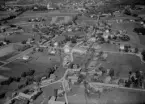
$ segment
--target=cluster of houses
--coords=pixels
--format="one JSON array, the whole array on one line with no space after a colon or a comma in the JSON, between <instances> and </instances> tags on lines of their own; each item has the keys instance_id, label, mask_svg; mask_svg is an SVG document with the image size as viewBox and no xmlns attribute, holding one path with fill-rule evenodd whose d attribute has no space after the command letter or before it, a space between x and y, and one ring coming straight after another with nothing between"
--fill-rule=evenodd
<instances>
[{"instance_id":1,"label":"cluster of houses","mask_svg":"<svg viewBox=\"0 0 145 104\"><path fill-rule=\"evenodd\" d=\"M12 94L13 99L10 100L5 103L7 104L19 104L21 101L21 104L31 104L31 102L33 102L36 98L42 94L42 90L40 88L36 88L36 89L29 90L27 89L22 92L16 93L16 92Z\"/></svg>"},{"instance_id":2,"label":"cluster of houses","mask_svg":"<svg viewBox=\"0 0 145 104\"><path fill-rule=\"evenodd\" d=\"M131 47L130 45L126 44L120 44L119 47L119 51L124 52L137 53L139 53L139 49L135 47Z\"/></svg>"}]
</instances>

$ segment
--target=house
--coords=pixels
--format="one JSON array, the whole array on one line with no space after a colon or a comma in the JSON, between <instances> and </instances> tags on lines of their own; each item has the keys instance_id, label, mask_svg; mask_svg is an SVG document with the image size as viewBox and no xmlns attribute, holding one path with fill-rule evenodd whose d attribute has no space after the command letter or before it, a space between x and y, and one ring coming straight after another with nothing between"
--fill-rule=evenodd
<instances>
[{"instance_id":1,"label":"house","mask_svg":"<svg viewBox=\"0 0 145 104\"><path fill-rule=\"evenodd\" d=\"M75 47L72 49L72 53L75 53L86 54L87 50L85 48L79 47Z\"/></svg>"},{"instance_id":2,"label":"house","mask_svg":"<svg viewBox=\"0 0 145 104\"><path fill-rule=\"evenodd\" d=\"M21 58L26 61L27 59L28 61L30 57L26 55L25 55Z\"/></svg>"},{"instance_id":3,"label":"house","mask_svg":"<svg viewBox=\"0 0 145 104\"><path fill-rule=\"evenodd\" d=\"M125 46L124 45L120 45L119 49L122 51L126 50L125 49Z\"/></svg>"},{"instance_id":4,"label":"house","mask_svg":"<svg viewBox=\"0 0 145 104\"><path fill-rule=\"evenodd\" d=\"M68 76L68 79L70 79L73 85L76 81L77 83L78 77L78 76Z\"/></svg>"},{"instance_id":5,"label":"house","mask_svg":"<svg viewBox=\"0 0 145 104\"><path fill-rule=\"evenodd\" d=\"M48 3L47 5L47 9L50 10L56 10L57 8L57 6L53 3Z\"/></svg>"},{"instance_id":6,"label":"house","mask_svg":"<svg viewBox=\"0 0 145 104\"><path fill-rule=\"evenodd\" d=\"M30 94L26 94L21 92L18 94L18 99L25 99L30 100L34 100L43 92L39 90L35 90L32 94L28 95Z\"/></svg>"},{"instance_id":7,"label":"house","mask_svg":"<svg viewBox=\"0 0 145 104\"><path fill-rule=\"evenodd\" d=\"M24 99L31 99L31 96L23 93L21 91L18 95L19 97L17 98Z\"/></svg>"},{"instance_id":8,"label":"house","mask_svg":"<svg viewBox=\"0 0 145 104\"><path fill-rule=\"evenodd\" d=\"M44 85L50 83L54 81L54 79L50 78L52 79L48 79L41 81L41 85Z\"/></svg>"}]
</instances>

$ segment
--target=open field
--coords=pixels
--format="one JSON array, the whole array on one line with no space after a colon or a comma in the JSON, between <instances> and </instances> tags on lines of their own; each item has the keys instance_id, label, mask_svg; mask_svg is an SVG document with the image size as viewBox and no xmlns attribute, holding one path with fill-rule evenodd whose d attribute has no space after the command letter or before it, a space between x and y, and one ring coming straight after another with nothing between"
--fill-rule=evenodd
<instances>
[{"instance_id":1,"label":"open field","mask_svg":"<svg viewBox=\"0 0 145 104\"><path fill-rule=\"evenodd\" d=\"M145 65L144 63L142 63L139 57L132 55L117 54L113 53L114 54L108 54L107 60L106 61L102 61L98 62L100 61L97 62L103 64L101 66L106 68L108 69L113 68L115 71L115 75L120 77L122 78L126 77L124 78L128 77L128 72L131 71L141 70L144 71Z\"/></svg>"},{"instance_id":2,"label":"open field","mask_svg":"<svg viewBox=\"0 0 145 104\"><path fill-rule=\"evenodd\" d=\"M3 71L5 70L1 71L3 70L0 71L1 75L8 76L8 77L13 76L20 76L22 72L29 71L27 70L32 69L36 70L36 73L35 74L45 73L46 69L53 65L53 63L50 63L46 64L37 62L33 63L35 62L31 63L25 63L24 61L16 60L16 61L9 64L4 67L7 67L12 69L8 71Z\"/></svg>"},{"instance_id":3,"label":"open field","mask_svg":"<svg viewBox=\"0 0 145 104\"><path fill-rule=\"evenodd\" d=\"M145 93L143 92L129 90L119 89L112 89L112 91L105 92L102 94L101 95L99 101L99 102L103 102L100 104L144 104L145 102L145 98L144 100Z\"/></svg>"},{"instance_id":4,"label":"open field","mask_svg":"<svg viewBox=\"0 0 145 104\"><path fill-rule=\"evenodd\" d=\"M12 52L10 53L9 53L5 55L0 57L0 61L5 61L10 58L18 54L18 52Z\"/></svg>"},{"instance_id":5,"label":"open field","mask_svg":"<svg viewBox=\"0 0 145 104\"><path fill-rule=\"evenodd\" d=\"M101 94L99 99L99 95L97 93L95 94L90 94L90 95L85 97L85 94L83 85L79 86L72 86L73 90L66 95L68 95L68 99L71 104L80 104L80 103L82 104L88 102L88 104L94 104L93 101L94 101L98 104L144 104L145 100L144 98L145 94L144 92L136 91L128 90L124 89L114 88L110 89L110 91L105 91L102 93Z\"/></svg>"}]
</instances>

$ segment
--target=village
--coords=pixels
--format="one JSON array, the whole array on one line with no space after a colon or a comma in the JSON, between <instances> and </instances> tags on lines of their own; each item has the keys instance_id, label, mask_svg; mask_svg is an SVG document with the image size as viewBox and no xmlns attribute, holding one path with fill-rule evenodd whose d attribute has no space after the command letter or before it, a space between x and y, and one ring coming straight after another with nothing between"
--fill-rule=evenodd
<instances>
[{"instance_id":1,"label":"village","mask_svg":"<svg viewBox=\"0 0 145 104\"><path fill-rule=\"evenodd\" d=\"M137 104L144 101L145 83L144 71L145 63L145 47L142 39L144 34L141 30L136 30L136 25L145 28L144 21L145 19L136 13L138 9L144 9L144 7L140 8L137 6L132 9L128 5L122 9L118 9L113 11L108 12L107 10L102 11L97 8L105 5L105 3L101 1L96 2L92 0L85 0L81 2L66 2L56 3L50 2L44 5L39 3L25 6L20 6L22 2L9 2L1 7L7 12L11 12L12 16L4 17L0 20L0 74L0 104L74 104L122 104L121 100L125 104L133 104L131 103ZM139 99L135 99L136 96Z\"/></svg>"}]
</instances>

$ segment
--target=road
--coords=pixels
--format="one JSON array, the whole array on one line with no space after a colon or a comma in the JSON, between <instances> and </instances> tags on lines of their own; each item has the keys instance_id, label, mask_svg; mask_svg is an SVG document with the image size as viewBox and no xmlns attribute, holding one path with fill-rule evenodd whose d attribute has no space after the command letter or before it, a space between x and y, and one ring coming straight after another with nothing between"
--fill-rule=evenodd
<instances>
[{"instance_id":1,"label":"road","mask_svg":"<svg viewBox=\"0 0 145 104\"><path fill-rule=\"evenodd\" d=\"M40 88L47 87L45 86L51 85L57 83L62 83L63 88L66 93L65 85L65 80L66 76L70 70L71 69L67 69L65 72L63 77L59 80L51 83L47 83L44 85L40 86ZM66 94L65 92L64 96L66 101L66 104L68 104L68 99Z\"/></svg>"}]
</instances>

